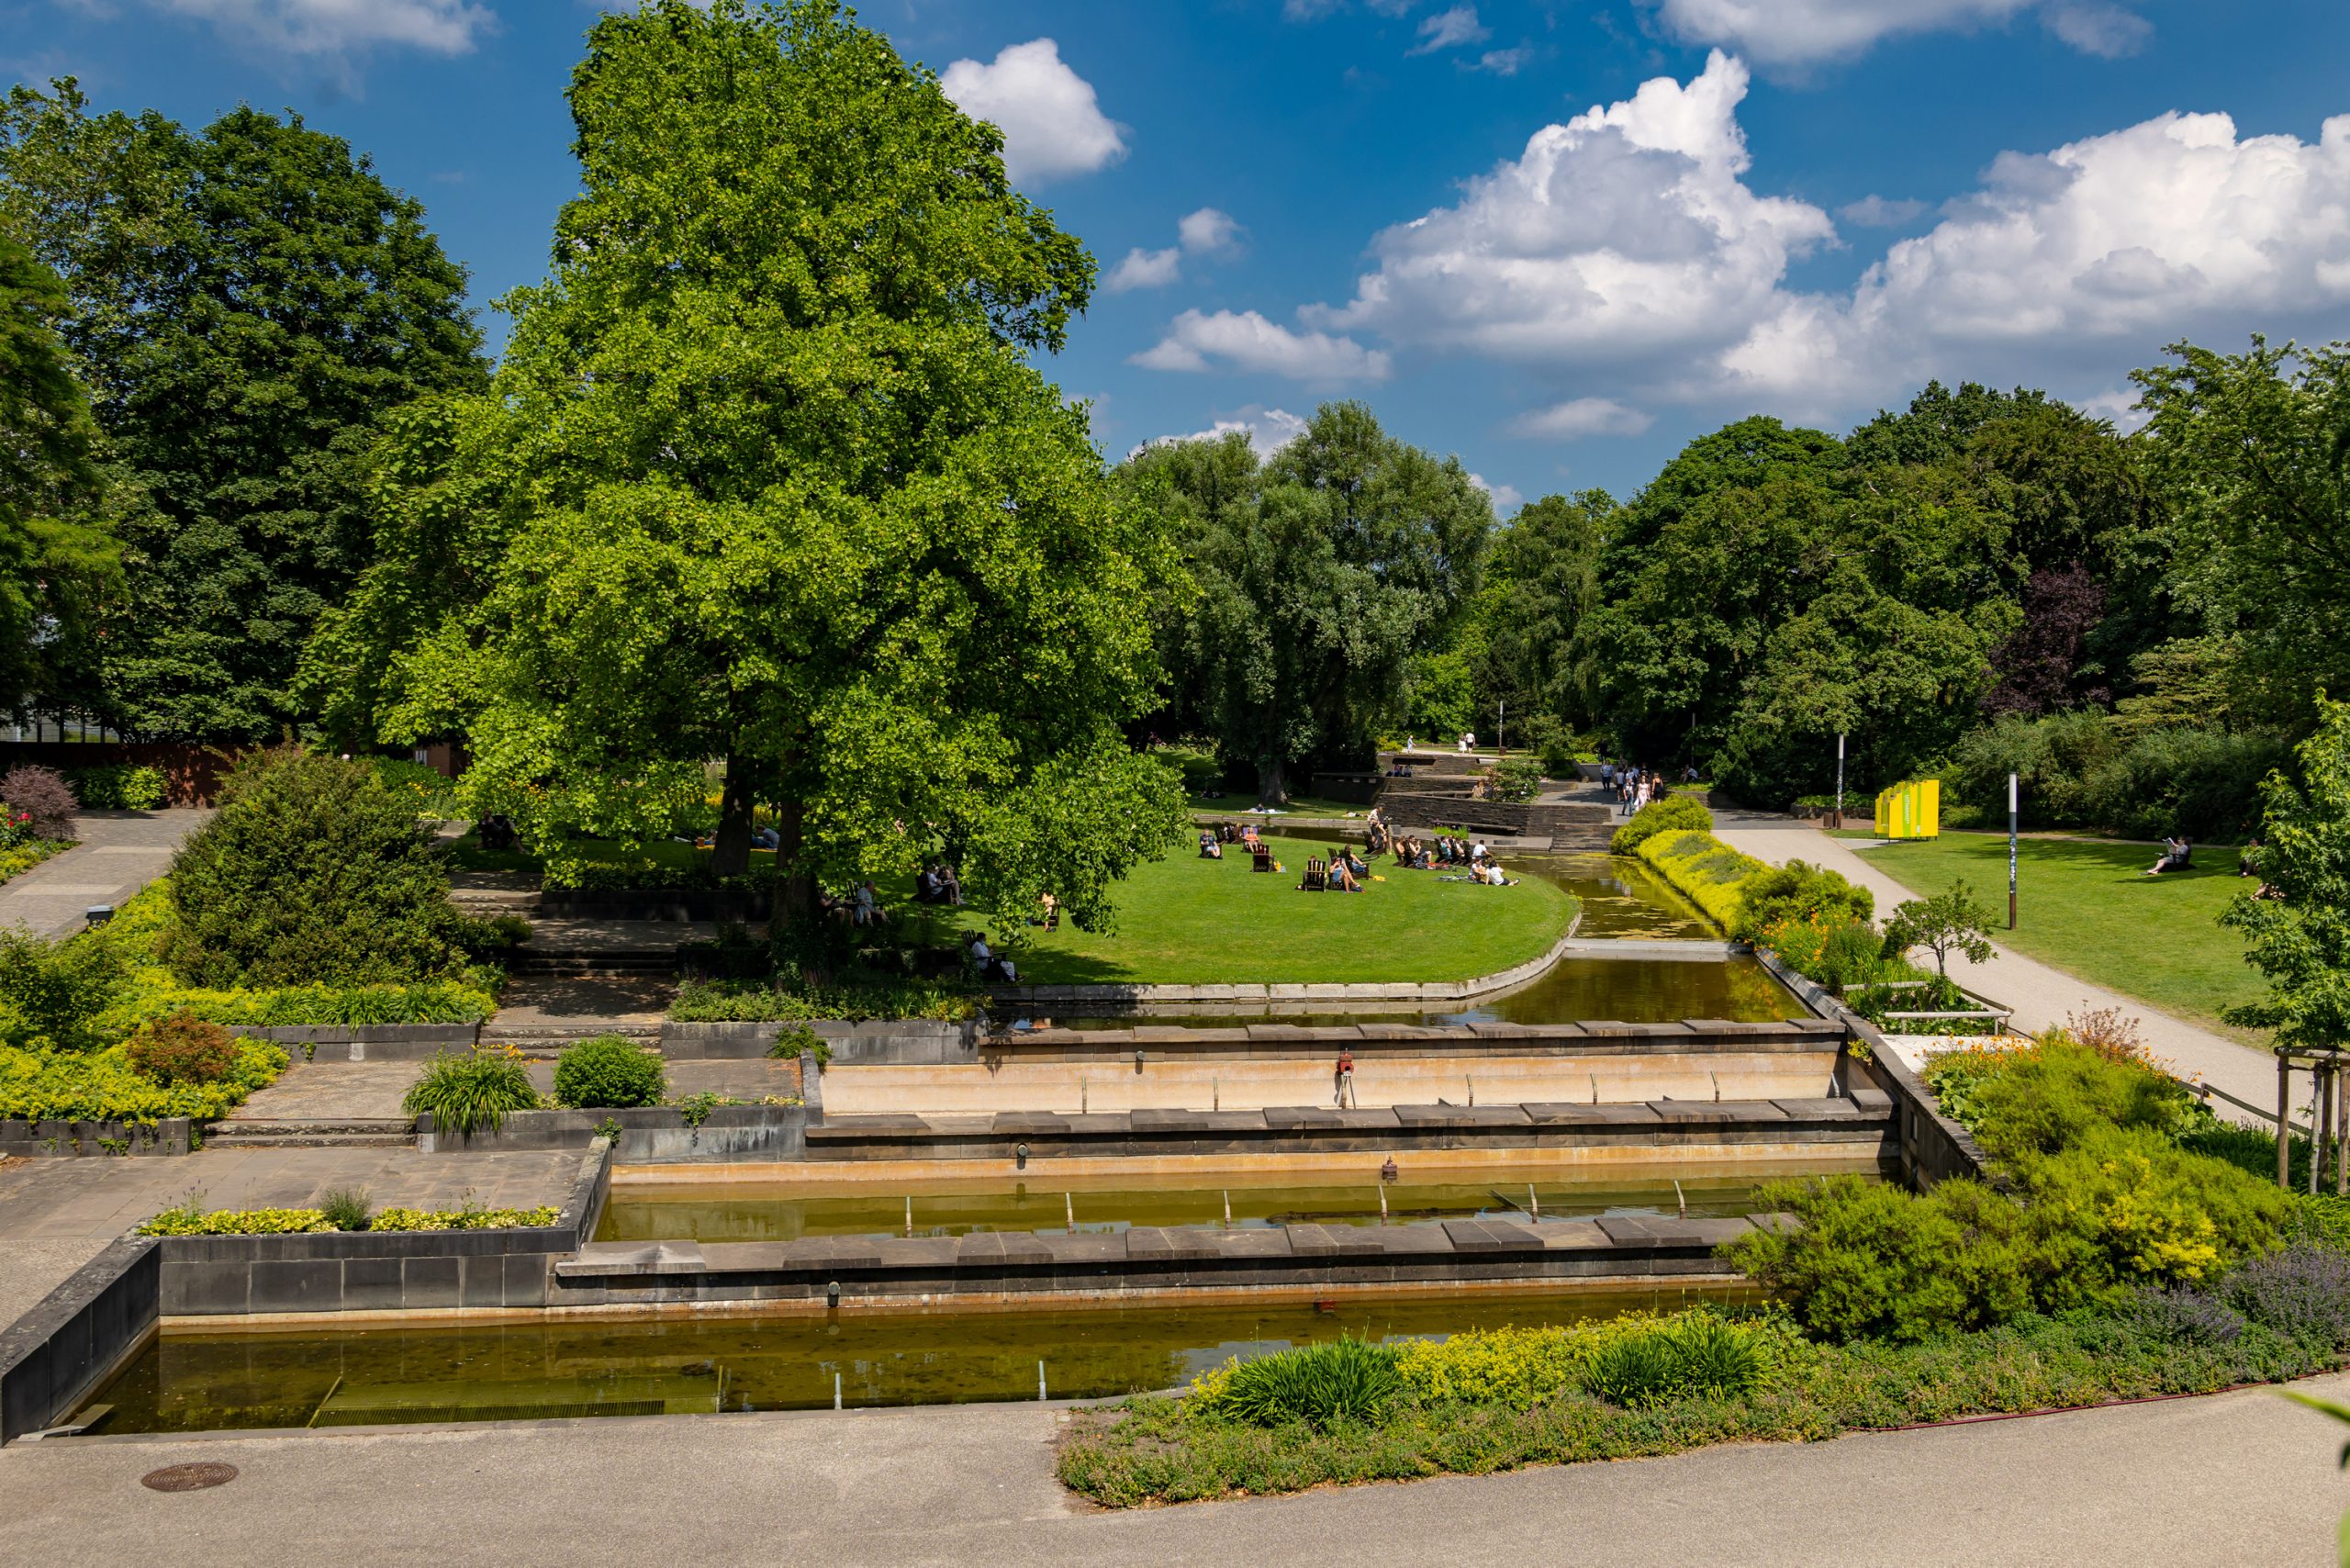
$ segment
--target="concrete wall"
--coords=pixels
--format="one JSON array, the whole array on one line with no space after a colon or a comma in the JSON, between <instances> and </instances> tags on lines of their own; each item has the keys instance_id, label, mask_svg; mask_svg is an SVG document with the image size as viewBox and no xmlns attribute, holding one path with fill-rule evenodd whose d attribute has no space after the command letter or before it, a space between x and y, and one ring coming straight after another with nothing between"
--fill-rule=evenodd
<instances>
[{"instance_id":1,"label":"concrete wall","mask_svg":"<svg viewBox=\"0 0 2350 1568\"><path fill-rule=\"evenodd\" d=\"M0 1121L0 1155L23 1158L185 1155L190 1151L192 1122L188 1117L162 1118L151 1126L121 1122L48 1121Z\"/></svg>"},{"instance_id":2,"label":"concrete wall","mask_svg":"<svg viewBox=\"0 0 2350 1568\"><path fill-rule=\"evenodd\" d=\"M582 1159L577 1175L553 1226L439 1232L333 1232L282 1236L161 1238L160 1313L168 1317L530 1307L548 1305L553 1267L591 1237L608 1190L613 1148L599 1141Z\"/></svg>"},{"instance_id":3,"label":"concrete wall","mask_svg":"<svg viewBox=\"0 0 2350 1568\"><path fill-rule=\"evenodd\" d=\"M716 1106L699 1126L688 1126L678 1109L669 1106L606 1110L557 1110L509 1113L497 1131L478 1130L469 1138L443 1137L434 1132L430 1115L418 1117L419 1147L423 1153L477 1153L584 1148L616 1125L615 1159L627 1164L714 1163L796 1159L804 1157L809 1112L805 1106Z\"/></svg>"},{"instance_id":4,"label":"concrete wall","mask_svg":"<svg viewBox=\"0 0 2350 1568\"><path fill-rule=\"evenodd\" d=\"M231 1026L232 1035L280 1043L298 1060L421 1060L440 1051L469 1049L479 1038L478 1024L425 1024L418 1025Z\"/></svg>"},{"instance_id":5,"label":"concrete wall","mask_svg":"<svg viewBox=\"0 0 2350 1568\"><path fill-rule=\"evenodd\" d=\"M55 1426L73 1414L86 1396L143 1343L155 1326L160 1302L161 1251L153 1239L129 1239L109 1246L12 1326L0 1332L0 1443Z\"/></svg>"},{"instance_id":6,"label":"concrete wall","mask_svg":"<svg viewBox=\"0 0 2350 1568\"><path fill-rule=\"evenodd\" d=\"M928 1064L974 1060L981 1026L977 1021L956 1023L914 1019L858 1021L812 1020L806 1025L826 1042L834 1064L867 1063ZM744 1059L765 1057L784 1030L795 1025L777 1023L665 1024L660 1032L660 1049L666 1059Z\"/></svg>"},{"instance_id":7,"label":"concrete wall","mask_svg":"<svg viewBox=\"0 0 2350 1568\"><path fill-rule=\"evenodd\" d=\"M825 1072L825 1104L831 1116L890 1114L968 1114L1034 1110L1074 1114L1155 1109L1211 1111L1329 1104L1334 1101L1336 1051L1283 1058L1202 1060L1152 1057L1146 1048L1142 1065L998 1059L985 1064L924 1067L834 1065ZM1833 1047L1798 1052L1751 1052L1729 1048L1671 1054L1415 1056L1358 1053L1351 1103L1369 1108L1437 1103L1617 1103L1810 1098L1832 1094L1838 1052Z\"/></svg>"},{"instance_id":8,"label":"concrete wall","mask_svg":"<svg viewBox=\"0 0 2350 1568\"><path fill-rule=\"evenodd\" d=\"M1815 983L1788 967L1774 954L1757 949L1757 958L1816 1013L1841 1023L1854 1040L1867 1048L1867 1059L1849 1058L1845 1070L1847 1081L1856 1070L1872 1086L1889 1095L1896 1110L1896 1132L1904 1176L1911 1185L1923 1190L1941 1181L1963 1177L2006 1186L2006 1179L1992 1174L1987 1157L1964 1128L1942 1114L1933 1094L1889 1046L1876 1028Z\"/></svg>"}]
</instances>

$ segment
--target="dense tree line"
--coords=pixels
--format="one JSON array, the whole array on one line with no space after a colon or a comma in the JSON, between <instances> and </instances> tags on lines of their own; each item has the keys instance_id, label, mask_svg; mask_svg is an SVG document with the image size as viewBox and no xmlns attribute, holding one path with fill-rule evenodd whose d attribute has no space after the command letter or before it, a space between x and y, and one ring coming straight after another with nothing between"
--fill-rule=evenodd
<instances>
[{"instance_id":1,"label":"dense tree line","mask_svg":"<svg viewBox=\"0 0 2350 1568\"><path fill-rule=\"evenodd\" d=\"M1063 344L1096 279L1083 246L1008 184L1000 138L829 1L656 3L596 22L569 90L582 189L557 219L546 281L501 301L515 327L495 372L425 214L339 139L244 107L194 131L154 114L95 113L72 82L14 89L0 110L0 708L87 711L138 737L250 743L286 733L351 749L462 734L476 753L469 800L546 844L576 833L646 837L705 820L710 765L722 764L717 863L739 869L760 811L780 833L788 908L805 909L818 881L899 869L941 849L1007 914L1049 886L1082 924L1108 916L1107 887L1180 821L1174 785L1138 744L1147 733L1209 736L1232 779L1277 801L1311 767L1366 766L1382 738L1474 728L1563 760L1580 748L1700 768L1735 795L1771 806L1830 788L1841 734L1857 790L1933 769L1978 803L2020 770L2040 820L2207 833L2237 827L2258 777L2314 723L2318 691L2350 688L2350 348L2175 349L2139 379L2149 420L2131 435L2038 392L1935 385L1842 435L1750 417L1694 441L1634 496L1549 495L1502 522L1458 461L1413 447L1358 403L1331 404L1270 455L1237 436L1152 446L1109 465L1035 361Z\"/></svg>"}]
</instances>

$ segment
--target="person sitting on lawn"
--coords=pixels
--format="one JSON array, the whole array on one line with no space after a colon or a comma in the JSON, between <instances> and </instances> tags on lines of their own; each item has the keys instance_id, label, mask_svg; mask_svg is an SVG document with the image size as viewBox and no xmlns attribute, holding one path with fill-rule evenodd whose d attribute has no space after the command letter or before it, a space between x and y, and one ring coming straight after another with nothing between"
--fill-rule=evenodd
<instances>
[{"instance_id":1,"label":"person sitting on lawn","mask_svg":"<svg viewBox=\"0 0 2350 1568\"><path fill-rule=\"evenodd\" d=\"M1000 979L1009 983L1016 983L1016 967L1011 959L995 958L982 933L974 932L969 939L968 950L976 973L980 980Z\"/></svg>"},{"instance_id":2,"label":"person sitting on lawn","mask_svg":"<svg viewBox=\"0 0 2350 1568\"><path fill-rule=\"evenodd\" d=\"M1058 903L1055 895L1048 890L1042 893L1039 900L1039 912L1028 919L1031 925L1043 925L1048 930L1057 930L1059 918Z\"/></svg>"},{"instance_id":3,"label":"person sitting on lawn","mask_svg":"<svg viewBox=\"0 0 2350 1568\"><path fill-rule=\"evenodd\" d=\"M1333 859L1328 871L1328 887L1330 890L1359 892L1363 890L1361 884L1350 870L1344 859Z\"/></svg>"},{"instance_id":4,"label":"person sitting on lawn","mask_svg":"<svg viewBox=\"0 0 2350 1568\"><path fill-rule=\"evenodd\" d=\"M1472 846L1469 855L1472 864L1481 863L1490 858L1488 847L1483 842L1480 841Z\"/></svg>"},{"instance_id":5,"label":"person sitting on lawn","mask_svg":"<svg viewBox=\"0 0 2350 1568\"><path fill-rule=\"evenodd\" d=\"M1369 877L1370 867L1366 860L1357 856L1349 846L1341 850L1338 862L1357 878Z\"/></svg>"},{"instance_id":6,"label":"person sitting on lawn","mask_svg":"<svg viewBox=\"0 0 2350 1568\"><path fill-rule=\"evenodd\" d=\"M935 868L932 867L924 867L917 875L915 899L918 903L937 903L943 902L943 890L940 887Z\"/></svg>"},{"instance_id":7,"label":"person sitting on lawn","mask_svg":"<svg viewBox=\"0 0 2350 1568\"><path fill-rule=\"evenodd\" d=\"M2165 837L2164 853L2143 875L2150 876L2187 869L2191 857L2191 847L2184 835L2175 838Z\"/></svg>"},{"instance_id":8,"label":"person sitting on lawn","mask_svg":"<svg viewBox=\"0 0 2350 1568\"><path fill-rule=\"evenodd\" d=\"M877 888L869 879L856 888L853 896L851 913L853 923L859 926L881 924L884 918L879 903Z\"/></svg>"},{"instance_id":9,"label":"person sitting on lawn","mask_svg":"<svg viewBox=\"0 0 2350 1568\"><path fill-rule=\"evenodd\" d=\"M1472 873L1472 879L1480 880L1485 885L1496 887L1515 885L1516 879L1507 878L1497 861L1488 859L1482 867Z\"/></svg>"},{"instance_id":10,"label":"person sitting on lawn","mask_svg":"<svg viewBox=\"0 0 2350 1568\"><path fill-rule=\"evenodd\" d=\"M1214 830L1203 828L1199 836L1199 857L1205 858L1221 858L1223 847Z\"/></svg>"},{"instance_id":11,"label":"person sitting on lawn","mask_svg":"<svg viewBox=\"0 0 2350 1568\"><path fill-rule=\"evenodd\" d=\"M2259 837L2254 836L2240 854L2237 875L2241 878L2256 876L2259 856L2263 846Z\"/></svg>"}]
</instances>

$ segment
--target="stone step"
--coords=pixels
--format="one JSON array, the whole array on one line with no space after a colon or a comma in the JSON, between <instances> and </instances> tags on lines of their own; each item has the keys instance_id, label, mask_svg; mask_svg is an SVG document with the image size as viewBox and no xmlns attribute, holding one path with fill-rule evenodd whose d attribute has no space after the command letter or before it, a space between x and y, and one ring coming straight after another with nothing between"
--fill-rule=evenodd
<instances>
[{"instance_id":1,"label":"stone step","mask_svg":"<svg viewBox=\"0 0 2350 1568\"><path fill-rule=\"evenodd\" d=\"M676 949L602 951L588 953L535 952L527 944L513 950L506 964L509 974L588 978L607 975L674 973L678 966Z\"/></svg>"},{"instance_id":2,"label":"stone step","mask_svg":"<svg viewBox=\"0 0 2350 1568\"><path fill-rule=\"evenodd\" d=\"M411 1146L416 1142L412 1118L385 1119L332 1118L311 1121L286 1119L278 1120L232 1119L214 1123L206 1130L205 1142L211 1148L396 1148Z\"/></svg>"}]
</instances>

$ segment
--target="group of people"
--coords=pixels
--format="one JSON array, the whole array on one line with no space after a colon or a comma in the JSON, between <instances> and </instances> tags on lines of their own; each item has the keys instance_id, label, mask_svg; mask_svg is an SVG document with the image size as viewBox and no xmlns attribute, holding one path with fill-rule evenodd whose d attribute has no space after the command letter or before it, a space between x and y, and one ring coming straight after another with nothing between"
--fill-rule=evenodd
<instances>
[{"instance_id":1,"label":"group of people","mask_svg":"<svg viewBox=\"0 0 2350 1568\"><path fill-rule=\"evenodd\" d=\"M1474 843L1450 835L1439 834L1429 840L1408 834L1396 837L1393 846L1397 864L1404 868L1435 870L1449 868L1464 871L1469 880L1490 886L1513 885L1483 841Z\"/></svg>"},{"instance_id":2,"label":"group of people","mask_svg":"<svg viewBox=\"0 0 2350 1568\"><path fill-rule=\"evenodd\" d=\"M886 924L890 917L881 903L875 883L868 879L854 887L846 895L837 896L821 889L817 894L817 910L820 917L862 927Z\"/></svg>"},{"instance_id":3,"label":"group of people","mask_svg":"<svg viewBox=\"0 0 2350 1568\"><path fill-rule=\"evenodd\" d=\"M964 902L958 879L951 867L942 859L924 868L917 876L915 897L917 902L959 906Z\"/></svg>"},{"instance_id":4,"label":"group of people","mask_svg":"<svg viewBox=\"0 0 2350 1568\"><path fill-rule=\"evenodd\" d=\"M1663 795L1667 788L1662 775L1654 770L1607 761L1601 764L1601 780L1604 789L1612 792L1620 815L1631 815Z\"/></svg>"},{"instance_id":5,"label":"group of people","mask_svg":"<svg viewBox=\"0 0 2350 1568\"><path fill-rule=\"evenodd\" d=\"M1234 824L1227 822L1201 828L1199 835L1199 857L1203 858L1221 859L1225 845L1237 845L1253 854L1262 842L1256 825L1252 823Z\"/></svg>"},{"instance_id":6,"label":"group of people","mask_svg":"<svg viewBox=\"0 0 2350 1568\"><path fill-rule=\"evenodd\" d=\"M1327 875L1327 890L1356 892L1365 891L1363 881L1371 876L1371 868L1367 861L1354 852L1351 846L1343 846L1331 859Z\"/></svg>"}]
</instances>

